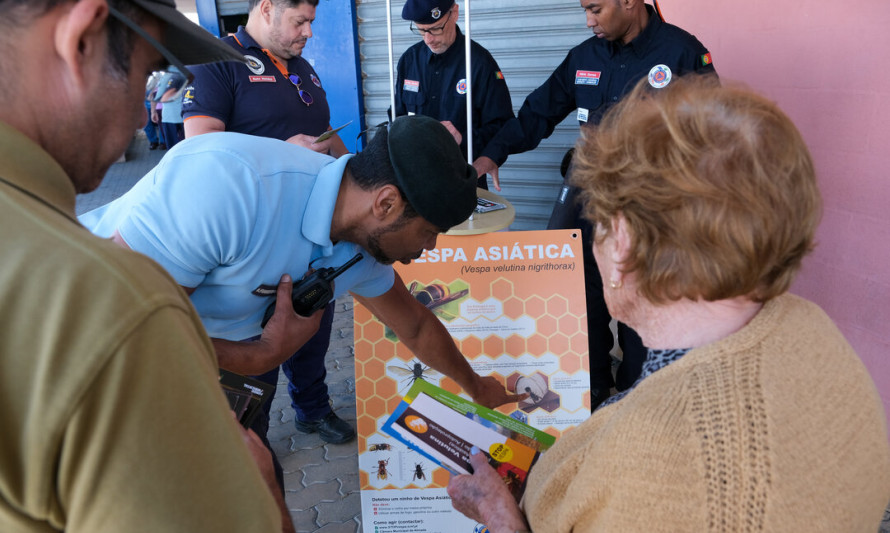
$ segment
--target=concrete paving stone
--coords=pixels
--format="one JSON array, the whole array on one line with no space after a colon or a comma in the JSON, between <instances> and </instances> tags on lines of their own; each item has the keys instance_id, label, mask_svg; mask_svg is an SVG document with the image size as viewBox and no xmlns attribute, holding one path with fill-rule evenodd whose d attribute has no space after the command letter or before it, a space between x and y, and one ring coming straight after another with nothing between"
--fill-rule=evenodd
<instances>
[{"instance_id":1,"label":"concrete paving stone","mask_svg":"<svg viewBox=\"0 0 890 533\"><path fill-rule=\"evenodd\" d=\"M286 424L293 424L296 413L292 407L288 406L288 407L281 410L280 413L276 413L275 419L274 423L279 424L283 423ZM270 419L270 426L272 422Z\"/></svg>"},{"instance_id":2,"label":"concrete paving stone","mask_svg":"<svg viewBox=\"0 0 890 533\"><path fill-rule=\"evenodd\" d=\"M327 461L326 456L328 452L324 446L310 449L305 449L290 453L286 455L278 457L284 473L287 474L301 470L307 466L314 465L322 465Z\"/></svg>"},{"instance_id":3,"label":"concrete paving stone","mask_svg":"<svg viewBox=\"0 0 890 533\"><path fill-rule=\"evenodd\" d=\"M267 433L267 437L271 443L281 440L287 440L297 431L293 425L292 421L289 423L284 423L278 422L273 425L270 419L270 427Z\"/></svg>"},{"instance_id":4,"label":"concrete paving stone","mask_svg":"<svg viewBox=\"0 0 890 533\"><path fill-rule=\"evenodd\" d=\"M303 485L310 486L314 483L325 482L336 479L340 476L357 472L357 458L353 461L343 459L335 461L326 462L320 465L309 465L302 469L305 476L303 480Z\"/></svg>"},{"instance_id":5,"label":"concrete paving stone","mask_svg":"<svg viewBox=\"0 0 890 533\"><path fill-rule=\"evenodd\" d=\"M328 391L330 396L339 395L354 396L354 370L353 373L348 374L349 378L332 381L328 383Z\"/></svg>"},{"instance_id":6,"label":"concrete paving stone","mask_svg":"<svg viewBox=\"0 0 890 533\"><path fill-rule=\"evenodd\" d=\"M361 505L360 496L357 492L347 495L336 501L319 503L316 507L318 514L317 524L324 525L334 522L345 522L352 519L360 513Z\"/></svg>"},{"instance_id":7,"label":"concrete paving stone","mask_svg":"<svg viewBox=\"0 0 890 533\"><path fill-rule=\"evenodd\" d=\"M307 449L322 446L325 444L318 435L317 433L306 434L300 433L295 430L291 438L291 443L289 448L291 452L296 452L302 449Z\"/></svg>"},{"instance_id":8,"label":"concrete paving stone","mask_svg":"<svg viewBox=\"0 0 890 533\"><path fill-rule=\"evenodd\" d=\"M360 531L358 522L352 520L342 523L329 523L317 530L317 533L354 533Z\"/></svg>"},{"instance_id":9,"label":"concrete paving stone","mask_svg":"<svg viewBox=\"0 0 890 533\"><path fill-rule=\"evenodd\" d=\"M285 495L285 500L289 510L299 510L311 508L322 502L331 502L339 500L342 496L339 491L340 487L340 482L336 479L323 483L314 483L309 485L298 491L288 491Z\"/></svg>"},{"instance_id":10,"label":"concrete paving stone","mask_svg":"<svg viewBox=\"0 0 890 533\"><path fill-rule=\"evenodd\" d=\"M313 508L302 510L290 510L291 519L295 528L298 533L309 533L317 531L319 527L317 522L318 512L317 510Z\"/></svg>"},{"instance_id":11,"label":"concrete paving stone","mask_svg":"<svg viewBox=\"0 0 890 533\"><path fill-rule=\"evenodd\" d=\"M302 490L304 489L306 485L303 481L305 477L301 469L290 472L284 472L284 488L285 494Z\"/></svg>"},{"instance_id":12,"label":"concrete paving stone","mask_svg":"<svg viewBox=\"0 0 890 533\"><path fill-rule=\"evenodd\" d=\"M352 397L343 396L338 398L338 400L343 399L345 404L335 410L339 417L349 422L354 426L357 418L356 411L356 406L354 396ZM350 399L352 401L346 401Z\"/></svg>"},{"instance_id":13,"label":"concrete paving stone","mask_svg":"<svg viewBox=\"0 0 890 533\"><path fill-rule=\"evenodd\" d=\"M291 448L291 438L290 437L278 440L274 440L270 439L269 441L272 450L276 455L279 459L288 455L294 451Z\"/></svg>"},{"instance_id":14,"label":"concrete paving stone","mask_svg":"<svg viewBox=\"0 0 890 533\"><path fill-rule=\"evenodd\" d=\"M325 444L324 449L324 459L328 461L332 461L340 459L350 459L355 458L357 462L358 449L356 439L349 442L340 444Z\"/></svg>"},{"instance_id":15,"label":"concrete paving stone","mask_svg":"<svg viewBox=\"0 0 890 533\"><path fill-rule=\"evenodd\" d=\"M344 474L338 478L340 484L339 492L343 497L352 493L356 493L360 491L360 480L357 465L357 458L356 461L356 473Z\"/></svg>"}]
</instances>

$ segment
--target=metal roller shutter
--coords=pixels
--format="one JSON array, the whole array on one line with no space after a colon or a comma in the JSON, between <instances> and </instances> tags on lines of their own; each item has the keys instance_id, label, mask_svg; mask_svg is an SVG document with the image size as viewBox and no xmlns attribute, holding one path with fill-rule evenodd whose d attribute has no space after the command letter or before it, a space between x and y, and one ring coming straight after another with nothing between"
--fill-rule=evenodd
<instances>
[{"instance_id":1,"label":"metal roller shutter","mask_svg":"<svg viewBox=\"0 0 890 533\"><path fill-rule=\"evenodd\" d=\"M248 13L248 0L218 0L216 1L219 16L241 15Z\"/></svg>"},{"instance_id":2,"label":"metal roller shutter","mask_svg":"<svg viewBox=\"0 0 890 533\"><path fill-rule=\"evenodd\" d=\"M471 4L472 38L490 51L503 71L512 97L514 112L518 110L527 95L544 81L565 56L569 49L591 36L578 0L474 0ZM575 143L579 128L573 112L536 150L510 157L500 171L501 192L516 208L517 217L510 229L516 230L545 229L561 180L559 166L565 151ZM386 2L382 0L358 0L357 5L358 27L366 124L373 125L385 121L390 95L387 41ZM395 64L405 49L420 39L409 30L409 23L400 18L404 0L392 0L393 60ZM461 13L460 27L464 29L464 1L458 0Z\"/></svg>"}]
</instances>

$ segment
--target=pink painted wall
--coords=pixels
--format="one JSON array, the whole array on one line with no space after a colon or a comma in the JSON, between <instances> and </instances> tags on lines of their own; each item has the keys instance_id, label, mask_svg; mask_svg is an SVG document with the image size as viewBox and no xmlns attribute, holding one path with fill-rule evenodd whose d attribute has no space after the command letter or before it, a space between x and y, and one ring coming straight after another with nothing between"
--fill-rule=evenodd
<instances>
[{"instance_id":1,"label":"pink painted wall","mask_svg":"<svg viewBox=\"0 0 890 533\"><path fill-rule=\"evenodd\" d=\"M890 421L890 30L890 0L868 0L852 3L833 0L692 0L659 0L665 19L695 34L711 51L718 73L725 79L739 80L775 100L800 129L814 157L824 201L824 214L815 251L808 259L792 291L818 303L838 325L870 371L877 386Z\"/></svg>"}]
</instances>

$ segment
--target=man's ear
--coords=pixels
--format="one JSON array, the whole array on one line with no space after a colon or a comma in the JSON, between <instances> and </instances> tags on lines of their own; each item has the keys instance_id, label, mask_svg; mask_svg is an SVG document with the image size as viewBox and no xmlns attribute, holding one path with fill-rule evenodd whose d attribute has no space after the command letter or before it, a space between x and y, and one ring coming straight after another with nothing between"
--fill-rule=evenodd
<instances>
[{"instance_id":1,"label":"man's ear","mask_svg":"<svg viewBox=\"0 0 890 533\"><path fill-rule=\"evenodd\" d=\"M384 185L375 191L374 196L374 202L372 208L374 217L381 222L386 221L392 217L399 217L404 208L404 202L398 189L392 185Z\"/></svg>"},{"instance_id":2,"label":"man's ear","mask_svg":"<svg viewBox=\"0 0 890 533\"><path fill-rule=\"evenodd\" d=\"M271 0L261 0L258 6L262 17L266 25L271 25L274 15L274 10L275 6Z\"/></svg>"},{"instance_id":3,"label":"man's ear","mask_svg":"<svg viewBox=\"0 0 890 533\"><path fill-rule=\"evenodd\" d=\"M618 0L620 7L626 11L629 11L636 7L636 4L643 2L643 0Z\"/></svg>"},{"instance_id":4,"label":"man's ear","mask_svg":"<svg viewBox=\"0 0 890 533\"><path fill-rule=\"evenodd\" d=\"M105 23L109 15L108 7L104 0L80 0L70 4L57 20L54 33L54 43L55 51L68 71L68 80L79 85L83 84L85 76L84 68L90 58L101 58L104 62L107 43L107 37L105 29Z\"/></svg>"}]
</instances>

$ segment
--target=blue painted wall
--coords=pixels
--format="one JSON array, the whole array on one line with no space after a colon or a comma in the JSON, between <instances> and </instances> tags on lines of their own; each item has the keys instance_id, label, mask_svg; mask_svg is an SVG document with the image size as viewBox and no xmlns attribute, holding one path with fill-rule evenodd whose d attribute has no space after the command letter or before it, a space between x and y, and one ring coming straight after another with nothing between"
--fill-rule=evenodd
<instances>
[{"instance_id":1,"label":"blue painted wall","mask_svg":"<svg viewBox=\"0 0 890 533\"><path fill-rule=\"evenodd\" d=\"M357 25L355 11L355 0L320 0L316 10L316 19L312 26L313 36L307 43L302 54L315 68L323 84L331 110L331 126L335 128L352 121L350 125L339 133L349 151L355 152L361 148L356 139L359 133L365 129L358 42Z\"/></svg>"},{"instance_id":2,"label":"blue painted wall","mask_svg":"<svg viewBox=\"0 0 890 533\"><path fill-rule=\"evenodd\" d=\"M198 14L200 25L214 35L221 36L221 30L217 7L215 0L196 0L196 10Z\"/></svg>"}]
</instances>

